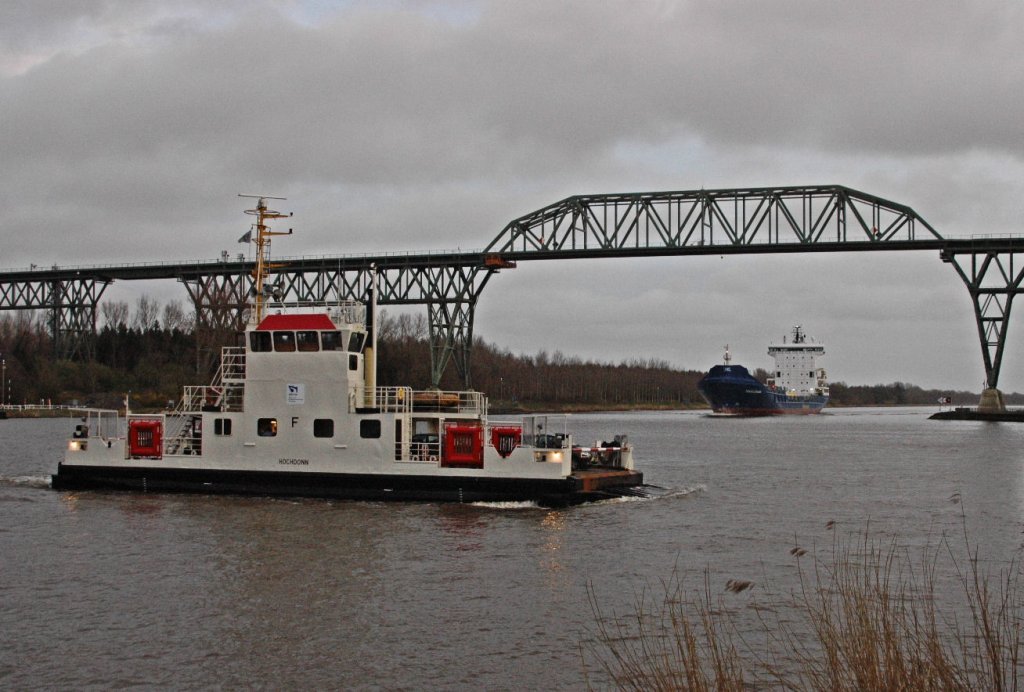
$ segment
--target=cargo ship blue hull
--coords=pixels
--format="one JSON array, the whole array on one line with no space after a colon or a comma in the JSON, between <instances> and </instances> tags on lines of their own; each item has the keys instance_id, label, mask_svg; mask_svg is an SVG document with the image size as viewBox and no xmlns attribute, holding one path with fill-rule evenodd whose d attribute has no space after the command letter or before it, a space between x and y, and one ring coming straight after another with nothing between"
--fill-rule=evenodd
<instances>
[{"instance_id":1,"label":"cargo ship blue hull","mask_svg":"<svg viewBox=\"0 0 1024 692\"><path fill-rule=\"evenodd\" d=\"M771 389L754 378L745 367L736 365L715 365L698 384L698 389L716 413L750 416L789 414L818 414L828 401L828 396L821 394L794 394Z\"/></svg>"}]
</instances>

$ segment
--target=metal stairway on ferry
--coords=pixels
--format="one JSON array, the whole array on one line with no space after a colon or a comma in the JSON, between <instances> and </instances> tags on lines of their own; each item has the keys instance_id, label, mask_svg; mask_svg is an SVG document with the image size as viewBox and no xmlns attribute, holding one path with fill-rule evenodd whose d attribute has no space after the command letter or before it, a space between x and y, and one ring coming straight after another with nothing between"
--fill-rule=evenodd
<instances>
[{"instance_id":1,"label":"metal stairway on ferry","mask_svg":"<svg viewBox=\"0 0 1024 692\"><path fill-rule=\"evenodd\" d=\"M201 450L202 431L197 429L197 421L201 421L201 413L205 411L230 412L243 412L245 372L245 347L222 347L219 367L210 385L196 386L186 386L182 397L173 411L165 416L164 454L171 455L186 453L198 453L193 450Z\"/></svg>"}]
</instances>

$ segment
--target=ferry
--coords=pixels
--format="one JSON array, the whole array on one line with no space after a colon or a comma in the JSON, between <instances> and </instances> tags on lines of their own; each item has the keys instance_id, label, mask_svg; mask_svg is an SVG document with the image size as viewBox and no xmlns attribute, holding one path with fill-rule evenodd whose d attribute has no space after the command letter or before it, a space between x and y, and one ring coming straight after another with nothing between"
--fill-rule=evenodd
<instances>
[{"instance_id":1,"label":"ferry","mask_svg":"<svg viewBox=\"0 0 1024 692\"><path fill-rule=\"evenodd\" d=\"M784 336L781 343L770 344L768 351L775 361L775 370L765 384L755 379L744 366L731 364L731 353L726 345L723 364L714 366L698 383L698 388L715 413L745 416L754 416L784 414L817 414L828 403L829 389L825 370L817 366L817 359L825 353L823 344L809 340L801 326L795 326L788 342Z\"/></svg>"},{"instance_id":2,"label":"ferry","mask_svg":"<svg viewBox=\"0 0 1024 692\"><path fill-rule=\"evenodd\" d=\"M159 413L133 412L127 398L123 410L79 409L64 457L52 478L52 488L243 494L375 500L407 500L471 502L528 501L544 506L561 506L614 497L643 494L643 474L634 469L632 446L626 435L614 435L589 447L575 446L565 416L529 415L513 421L490 420L487 397L476 391L415 390L402 386L376 386L376 285L365 302L345 300L320 304L283 303L275 297L265 278L274 267L269 263L270 236L292 233L271 231L270 221L290 216L267 208L270 197L253 196L258 202L245 213L257 217L247 237L256 244L255 290L246 325L236 344L222 348L218 370L209 385L186 386L176 408Z\"/></svg>"}]
</instances>

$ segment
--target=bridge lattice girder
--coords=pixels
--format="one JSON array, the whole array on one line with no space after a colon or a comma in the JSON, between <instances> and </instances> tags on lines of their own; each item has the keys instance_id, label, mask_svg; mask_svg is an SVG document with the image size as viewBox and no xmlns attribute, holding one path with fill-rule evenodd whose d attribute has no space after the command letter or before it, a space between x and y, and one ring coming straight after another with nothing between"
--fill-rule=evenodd
<instances>
[{"instance_id":1,"label":"bridge lattice girder","mask_svg":"<svg viewBox=\"0 0 1024 692\"><path fill-rule=\"evenodd\" d=\"M864 242L914 241L921 229L927 239L942 237L910 207L841 186L813 186L639 193L573 196L511 221L487 248L486 252L560 252L586 250L675 248L728 245L739 246Z\"/></svg>"}]
</instances>

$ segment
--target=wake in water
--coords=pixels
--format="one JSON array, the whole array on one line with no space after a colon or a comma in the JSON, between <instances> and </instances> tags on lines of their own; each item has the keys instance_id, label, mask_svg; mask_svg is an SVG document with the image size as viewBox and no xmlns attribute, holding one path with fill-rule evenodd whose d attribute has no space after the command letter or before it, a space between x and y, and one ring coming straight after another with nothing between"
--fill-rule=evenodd
<instances>
[{"instance_id":1,"label":"wake in water","mask_svg":"<svg viewBox=\"0 0 1024 692\"><path fill-rule=\"evenodd\" d=\"M516 510L545 509L533 501L514 501L492 502L482 502L469 502L470 506L481 507L490 509L509 510Z\"/></svg>"},{"instance_id":2,"label":"wake in water","mask_svg":"<svg viewBox=\"0 0 1024 692\"><path fill-rule=\"evenodd\" d=\"M689 495L702 493L706 490L706 486L702 484L680 488L667 488L662 486L644 485L629 489L620 496L600 501L600 503L645 502L685 497Z\"/></svg>"},{"instance_id":3,"label":"wake in water","mask_svg":"<svg viewBox=\"0 0 1024 692\"><path fill-rule=\"evenodd\" d=\"M627 488L622 494L586 503L582 506L655 501L683 497L693 494L700 494L706 490L706 486L702 484L680 488L666 488L661 486L649 485ZM469 506L500 510L520 510L549 509L531 501L506 501L504 502L472 502Z\"/></svg>"},{"instance_id":4,"label":"wake in water","mask_svg":"<svg viewBox=\"0 0 1024 692\"><path fill-rule=\"evenodd\" d=\"M15 487L32 487L36 488L49 489L51 484L51 480L50 476L4 476L0 475L0 486Z\"/></svg>"}]
</instances>

